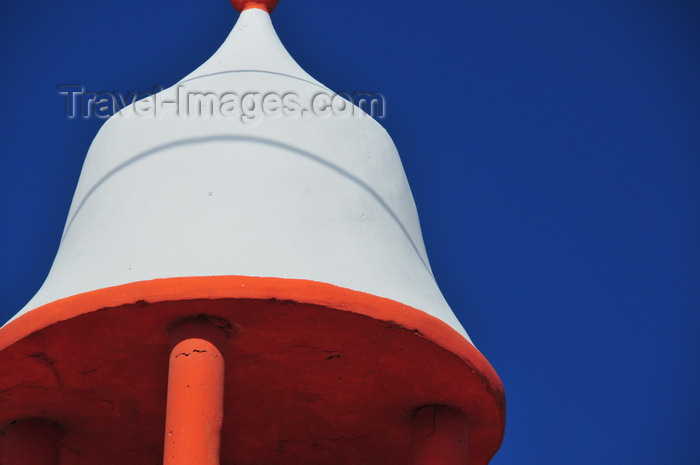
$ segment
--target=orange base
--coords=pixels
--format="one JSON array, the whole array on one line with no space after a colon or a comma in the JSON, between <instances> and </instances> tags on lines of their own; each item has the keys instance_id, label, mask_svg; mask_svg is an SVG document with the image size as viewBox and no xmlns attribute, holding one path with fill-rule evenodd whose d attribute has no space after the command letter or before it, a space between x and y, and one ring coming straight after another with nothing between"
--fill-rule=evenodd
<instances>
[{"instance_id":1,"label":"orange base","mask_svg":"<svg viewBox=\"0 0 700 465\"><path fill-rule=\"evenodd\" d=\"M64 432L61 465L145 463L156 464L162 460L170 345L168 329L180 319L204 314L230 321L234 335L227 340L223 351L226 359L221 463L249 464L354 465L359 463L410 464L415 412L425 405L447 405L467 413L469 465L486 465L501 443L504 425L503 387L491 367L472 345L447 325L425 313L390 300L321 283L273 278L204 277L156 280L95 291L54 302L14 320L0 330L0 366L13 368L0 372L0 427L18 418L41 416L59 422Z\"/></svg>"}]
</instances>

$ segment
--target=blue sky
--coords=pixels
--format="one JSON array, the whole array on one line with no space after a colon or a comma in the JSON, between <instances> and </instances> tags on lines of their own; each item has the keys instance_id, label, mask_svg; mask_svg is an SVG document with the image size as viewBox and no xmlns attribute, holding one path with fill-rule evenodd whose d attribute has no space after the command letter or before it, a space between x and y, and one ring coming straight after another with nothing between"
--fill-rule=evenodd
<instances>
[{"instance_id":1,"label":"blue sky","mask_svg":"<svg viewBox=\"0 0 700 465\"><path fill-rule=\"evenodd\" d=\"M414 194L432 267L445 297L504 382L508 402L506 438L492 465L546 465L700 463L696 435L700 428L700 371L700 240L700 4L692 1L472 1L431 3L415 0L365 3L334 0L281 0L272 20L287 49L310 74L336 91L376 91L385 95L388 112L382 121L397 145ZM56 92L59 85L80 84L89 90L125 93L172 85L209 57L226 36L238 16L225 0L169 0L102 2L79 0L68 2L2 2L0 13L3 112L0 116L0 309L3 321L17 312L40 287L54 256L84 156L102 121L65 118L65 99Z\"/></svg>"}]
</instances>

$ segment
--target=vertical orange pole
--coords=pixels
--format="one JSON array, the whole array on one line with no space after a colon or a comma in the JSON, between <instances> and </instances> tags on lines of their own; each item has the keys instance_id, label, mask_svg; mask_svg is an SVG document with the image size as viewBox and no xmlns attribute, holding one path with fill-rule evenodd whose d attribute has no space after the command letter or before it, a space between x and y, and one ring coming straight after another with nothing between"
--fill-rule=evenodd
<instances>
[{"instance_id":1,"label":"vertical orange pole","mask_svg":"<svg viewBox=\"0 0 700 465\"><path fill-rule=\"evenodd\" d=\"M171 330L171 350L169 366L164 457L164 465L220 465L220 440L223 417L224 382L224 351L226 335L220 328L203 318L181 322Z\"/></svg>"},{"instance_id":2,"label":"vertical orange pole","mask_svg":"<svg viewBox=\"0 0 700 465\"><path fill-rule=\"evenodd\" d=\"M413 465L468 465L468 420L464 413L456 409L441 405L432 405L421 408L416 414L413 420L413 436L412 440L413 454Z\"/></svg>"},{"instance_id":3,"label":"vertical orange pole","mask_svg":"<svg viewBox=\"0 0 700 465\"><path fill-rule=\"evenodd\" d=\"M60 456L60 431L56 424L40 419L27 419L11 423L6 429L2 465L58 465Z\"/></svg>"}]
</instances>

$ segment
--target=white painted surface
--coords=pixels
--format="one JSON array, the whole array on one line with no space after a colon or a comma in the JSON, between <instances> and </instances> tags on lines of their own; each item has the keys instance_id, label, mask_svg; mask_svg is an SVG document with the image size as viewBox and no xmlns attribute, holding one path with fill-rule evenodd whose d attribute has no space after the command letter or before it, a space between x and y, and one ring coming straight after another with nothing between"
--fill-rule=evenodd
<instances>
[{"instance_id":1,"label":"white painted surface","mask_svg":"<svg viewBox=\"0 0 700 465\"><path fill-rule=\"evenodd\" d=\"M157 104L158 112L144 108L155 101L151 98L126 108L106 122L94 140L86 158L57 257L42 288L17 316L60 298L115 285L157 278L228 275L261 276L315 280L388 298L425 311L468 336L441 295L430 271L414 203L396 148L385 130L368 115L342 116L263 116L246 123L239 116L206 117L178 114L177 104ZM221 104L226 93L296 94L301 105L307 107L318 92L333 94L301 69L288 54L275 33L268 14L258 9L246 10L221 48L204 64L176 85L154 96L157 103L171 101L187 92L213 92Z\"/></svg>"}]
</instances>

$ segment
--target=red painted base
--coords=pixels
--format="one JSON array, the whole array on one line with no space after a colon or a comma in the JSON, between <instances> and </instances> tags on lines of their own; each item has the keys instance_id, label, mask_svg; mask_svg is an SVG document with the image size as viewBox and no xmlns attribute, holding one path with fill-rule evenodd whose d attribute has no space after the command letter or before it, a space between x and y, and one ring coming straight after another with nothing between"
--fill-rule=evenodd
<instances>
[{"instance_id":1,"label":"red painted base","mask_svg":"<svg viewBox=\"0 0 700 465\"><path fill-rule=\"evenodd\" d=\"M5 428L5 439L1 464L6 465L59 465L61 436L59 428L55 424L39 419L28 418L13 422Z\"/></svg>"},{"instance_id":2,"label":"red painted base","mask_svg":"<svg viewBox=\"0 0 700 465\"><path fill-rule=\"evenodd\" d=\"M171 279L132 284L71 297L36 310L0 328L0 427L18 418L43 417L59 423L64 432L61 465L122 465L126 463L158 464L162 460L170 347L169 328L184 317L206 315L231 321L230 336L225 345L225 387L221 450L221 464L247 464L354 465L362 463L411 464L414 416L422 405L449 405L468 414L468 465L486 465L502 441L504 422L503 388L490 366L472 345L445 324L427 314L389 300L320 283L268 278L221 277Z\"/></svg>"},{"instance_id":3,"label":"red painted base","mask_svg":"<svg viewBox=\"0 0 700 465\"><path fill-rule=\"evenodd\" d=\"M468 453L469 417L462 412L448 406L426 406L417 411L413 421L413 434L412 445L413 455L411 465L451 465L468 463Z\"/></svg>"}]
</instances>

